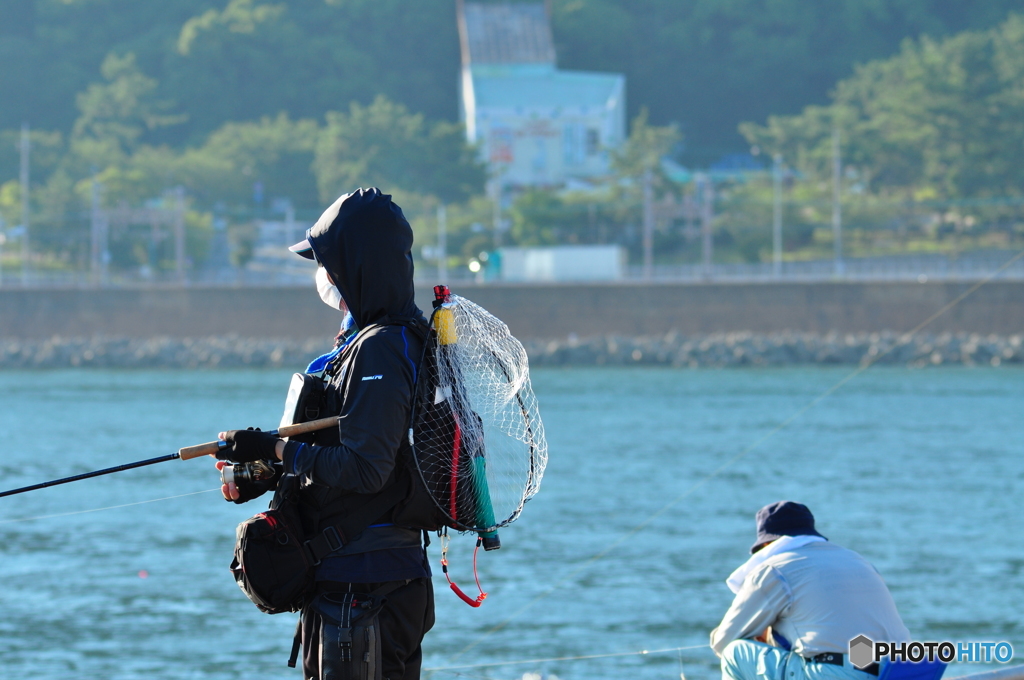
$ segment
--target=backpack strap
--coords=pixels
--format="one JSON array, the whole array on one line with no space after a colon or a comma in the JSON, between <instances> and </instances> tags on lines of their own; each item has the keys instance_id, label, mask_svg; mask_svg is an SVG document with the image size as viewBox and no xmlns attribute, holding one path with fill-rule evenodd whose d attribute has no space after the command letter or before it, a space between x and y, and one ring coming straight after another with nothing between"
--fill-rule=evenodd
<instances>
[{"instance_id":1,"label":"backpack strap","mask_svg":"<svg viewBox=\"0 0 1024 680\"><path fill-rule=\"evenodd\" d=\"M400 483L396 480L363 505L348 514L344 520L335 525L329 525L304 543L315 565L319 565L324 557L348 544L374 522L404 499L408 492L407 485Z\"/></svg>"},{"instance_id":2,"label":"backpack strap","mask_svg":"<svg viewBox=\"0 0 1024 680\"><path fill-rule=\"evenodd\" d=\"M291 668L295 668L299 652L302 642L302 616L300 615L297 623L290 655L287 664Z\"/></svg>"},{"instance_id":3,"label":"backpack strap","mask_svg":"<svg viewBox=\"0 0 1024 680\"><path fill-rule=\"evenodd\" d=\"M429 328L428 322L422 316L410 317L386 315L371 325L380 326L395 325L407 327L414 331L422 340L426 338Z\"/></svg>"},{"instance_id":4,"label":"backpack strap","mask_svg":"<svg viewBox=\"0 0 1024 680\"><path fill-rule=\"evenodd\" d=\"M348 514L343 521L335 525L329 525L312 538L306 541L305 545L315 565L319 565L324 557L348 544L374 522L405 499L409 492L408 485L395 480L366 503ZM390 325L399 325L409 328L424 341L429 333L429 326L422 317L385 316L373 324L367 326L359 331L358 335L362 335L376 327ZM358 336L352 339L331 363L326 372L330 374L337 371L347 358L349 351L359 340ZM415 395L415 384L412 391Z\"/></svg>"},{"instance_id":5,"label":"backpack strap","mask_svg":"<svg viewBox=\"0 0 1024 680\"><path fill-rule=\"evenodd\" d=\"M357 607L361 610L360 616L372 615L379 611L387 601L386 596L392 592L411 583L412 579L387 582L370 593L347 592L342 595L342 599L339 606L333 608L333 616L324 612L322 608L317 606L320 601L319 596L312 601L312 607L321 616L321 626L326 619L339 626L338 641L342 657L351 656L353 638L352 633L352 610ZM291 653L288 662L289 667L295 668L302 641L302 617L301 615L295 631ZM335 619L340 609L341 616Z\"/></svg>"},{"instance_id":6,"label":"backpack strap","mask_svg":"<svg viewBox=\"0 0 1024 680\"><path fill-rule=\"evenodd\" d=\"M323 368L323 374L325 381L336 375L351 353L352 348L354 347L361 336L366 334L375 325L370 325L354 333L345 340L341 346L334 351L333 355Z\"/></svg>"}]
</instances>

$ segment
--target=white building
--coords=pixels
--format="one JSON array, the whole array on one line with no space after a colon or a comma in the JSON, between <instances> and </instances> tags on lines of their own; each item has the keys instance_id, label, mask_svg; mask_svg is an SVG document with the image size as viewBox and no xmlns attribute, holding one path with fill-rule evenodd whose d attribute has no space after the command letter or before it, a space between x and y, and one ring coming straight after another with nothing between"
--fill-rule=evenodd
<instances>
[{"instance_id":1,"label":"white building","mask_svg":"<svg viewBox=\"0 0 1024 680\"><path fill-rule=\"evenodd\" d=\"M627 256L625 249L619 245L569 245L542 247L505 247L497 249L498 269L498 279L509 282L585 282L621 280L625 276Z\"/></svg>"},{"instance_id":2,"label":"white building","mask_svg":"<svg viewBox=\"0 0 1024 680\"><path fill-rule=\"evenodd\" d=\"M499 187L558 186L573 178L588 178L608 173L609 151L623 142L626 134L625 105L625 76L617 74L557 70L548 10L545 4L484 4L459 2L458 17L462 62L460 89L462 117L470 143L477 143Z\"/></svg>"}]
</instances>

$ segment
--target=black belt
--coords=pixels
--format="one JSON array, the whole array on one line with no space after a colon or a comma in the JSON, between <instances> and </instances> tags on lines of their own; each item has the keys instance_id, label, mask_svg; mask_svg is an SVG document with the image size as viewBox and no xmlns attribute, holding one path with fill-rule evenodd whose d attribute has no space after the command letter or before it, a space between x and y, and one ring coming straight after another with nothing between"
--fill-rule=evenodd
<instances>
[{"instance_id":1,"label":"black belt","mask_svg":"<svg viewBox=\"0 0 1024 680\"><path fill-rule=\"evenodd\" d=\"M840 653L825 652L805 659L810 662L841 666L845 666L844 659L844 655ZM879 674L879 667L877 663L873 663L864 668L856 669L876 676Z\"/></svg>"}]
</instances>

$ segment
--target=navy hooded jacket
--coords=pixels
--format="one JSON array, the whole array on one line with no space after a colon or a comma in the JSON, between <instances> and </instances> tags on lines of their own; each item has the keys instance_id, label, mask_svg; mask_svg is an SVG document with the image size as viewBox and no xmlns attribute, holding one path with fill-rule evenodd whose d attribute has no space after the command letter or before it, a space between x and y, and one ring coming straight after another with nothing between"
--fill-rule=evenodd
<instances>
[{"instance_id":1,"label":"navy hooded jacket","mask_svg":"<svg viewBox=\"0 0 1024 680\"><path fill-rule=\"evenodd\" d=\"M303 499L317 517L315 530L337 522L342 514L394 482L400 449L406 442L410 408L422 346L420 336L406 325L388 325L396 319L423 319L414 301L412 231L400 208L375 187L343 196L327 209L306 235L315 256L339 289L361 332L343 354L343 363L330 385L341 408L336 444L322 446L288 442L284 453L285 471L303 477ZM430 575L424 563L419 531L391 526L386 522L370 528L324 561L318 576L319 580L382 581ZM346 562L334 556L350 556Z\"/></svg>"}]
</instances>

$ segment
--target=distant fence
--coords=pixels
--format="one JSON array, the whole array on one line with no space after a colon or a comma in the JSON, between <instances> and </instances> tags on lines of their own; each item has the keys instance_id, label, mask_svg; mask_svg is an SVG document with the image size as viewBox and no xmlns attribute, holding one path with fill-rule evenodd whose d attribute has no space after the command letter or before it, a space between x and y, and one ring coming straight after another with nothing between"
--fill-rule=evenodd
<instances>
[{"instance_id":1,"label":"distant fence","mask_svg":"<svg viewBox=\"0 0 1024 680\"><path fill-rule=\"evenodd\" d=\"M998 271L1017 254L1013 251L985 251L952 256L937 254L901 255L845 259L839 272L833 260L783 262L777 274L772 263L746 263L714 264L709 270L700 264L654 265L650 278L646 278L642 266L627 266L623 282L693 283L698 282L743 283L846 281L879 282L967 281L982 279ZM18 270L5 269L0 272L0 288L44 288L59 289L165 287L186 286L267 287L311 286L313 265L297 258L260 257L244 268L224 268L217 270L186 271L183 277L174 272L110 273L101 284L90 272L29 272L26 277ZM447 283L485 283L485 275L475 275L467 269L450 267L446 279ZM999 272L997 279L1024 281L1024 257ZM417 278L433 283L437 276L437 267L431 263L417 262Z\"/></svg>"},{"instance_id":2,"label":"distant fence","mask_svg":"<svg viewBox=\"0 0 1024 680\"><path fill-rule=\"evenodd\" d=\"M207 286L234 287L288 287L313 285L313 269L307 274L299 274L285 270L238 269L213 272L187 272L183 278L172 272L161 272L142 275L130 273L107 274L106 280L99 282L96 277L87 272L46 272L34 271L25 276L5 270L0 281L0 289L86 289L165 288Z\"/></svg>"},{"instance_id":3,"label":"distant fence","mask_svg":"<svg viewBox=\"0 0 1024 680\"><path fill-rule=\"evenodd\" d=\"M927 280L952 281L980 279L1000 270L1016 253L1009 251L996 251L950 256L938 254L904 255L883 257L852 258L844 260L838 269L834 260L783 262L777 275L772 263L752 263L714 264L709 271L700 264L680 265L654 265L651 279L655 281L731 281L735 282L782 281L818 281L840 279L864 281L916 281ZM1024 280L1024 258L1020 258L998 274L998 278L1009 280ZM630 266L628 270L628 277L633 280L643 280L643 266Z\"/></svg>"}]
</instances>

